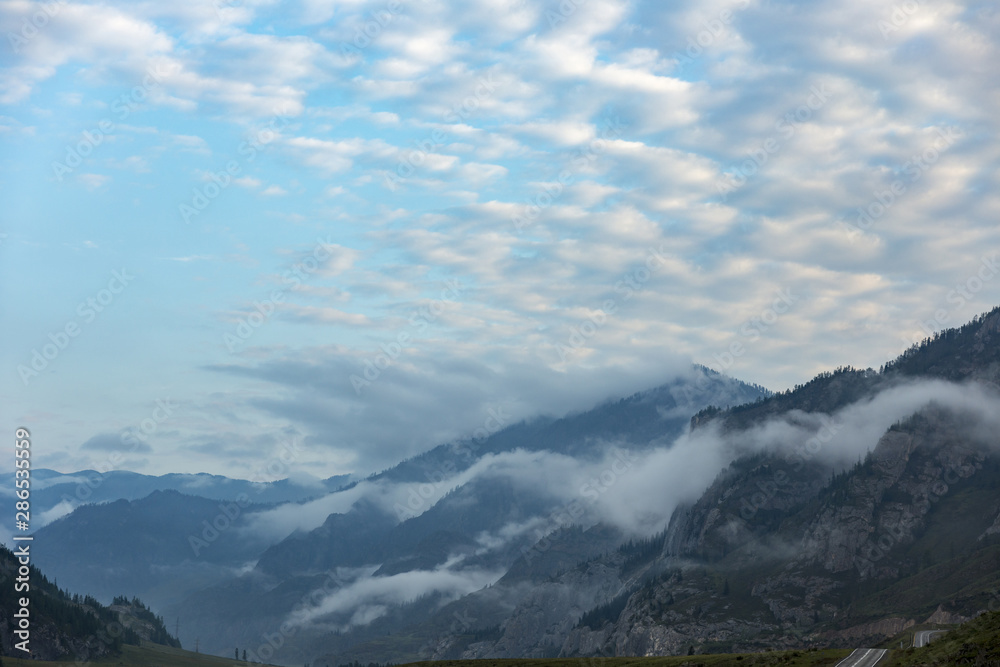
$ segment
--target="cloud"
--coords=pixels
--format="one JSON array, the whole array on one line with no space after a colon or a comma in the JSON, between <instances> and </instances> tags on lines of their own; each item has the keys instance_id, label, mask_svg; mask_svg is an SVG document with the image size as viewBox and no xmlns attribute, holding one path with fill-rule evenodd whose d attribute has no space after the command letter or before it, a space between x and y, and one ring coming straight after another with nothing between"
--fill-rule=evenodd
<instances>
[{"instance_id":1,"label":"cloud","mask_svg":"<svg viewBox=\"0 0 1000 667\"><path fill-rule=\"evenodd\" d=\"M481 480L502 479L514 485L522 497L544 498L551 509L476 536L480 554L505 548L515 540L534 542L568 521L588 525L600 521L637 536L646 536L664 528L678 505L696 501L732 460L765 451L788 457L798 453L827 464L832 472L847 467L871 451L890 425L902 421L932 404L968 417L969 435L989 443L1000 424L1000 396L983 386L935 381L915 381L888 388L829 415L793 411L775 416L744 431L721 431L714 423L684 434L671 443L650 448L647 443L607 443L601 460L583 460L547 451L516 450L484 455L467 468L440 479L437 484L391 483L382 477L301 505L290 504L252 515L246 530L278 540L293 530L310 530L322 524L328 512L343 513L363 498L391 515L394 508L416 494L427 501L413 512L419 516L455 489ZM394 606L433 592L448 600L473 591L496 579L498 573L457 569L463 560L457 557L432 571L416 571L390 577L371 577L371 570L335 591L313 607L292 614L295 625L320 622L343 629L370 623ZM435 487L429 497L425 487Z\"/></svg>"},{"instance_id":2,"label":"cloud","mask_svg":"<svg viewBox=\"0 0 1000 667\"><path fill-rule=\"evenodd\" d=\"M63 500L51 508L38 514L33 525L37 529L43 527L73 512L76 507L71 501Z\"/></svg>"},{"instance_id":3,"label":"cloud","mask_svg":"<svg viewBox=\"0 0 1000 667\"><path fill-rule=\"evenodd\" d=\"M362 482L347 490L334 492L317 499L303 503L292 503L281 505L273 509L265 510L248 515L245 530L248 534L261 536L275 543L296 531L309 531L321 526L330 514L343 514L348 512L352 506L362 498L378 496L378 489L369 482Z\"/></svg>"},{"instance_id":4,"label":"cloud","mask_svg":"<svg viewBox=\"0 0 1000 667\"><path fill-rule=\"evenodd\" d=\"M334 492L304 503L290 503L249 515L245 529L249 535L262 536L276 542L296 531L310 531L322 525L330 514L345 514L362 501L399 520L418 516L432 507L450 492L475 480L499 478L508 480L528 494L546 496L557 499L569 495L572 482L565 481L571 476L582 483L591 464L578 462L569 457L549 452L531 452L517 450L498 454L486 454L464 469L457 465L452 466L429 486L424 479L411 482L391 482L383 478L362 481L345 490ZM508 540L517 532L509 528L498 533ZM413 507L411 501L414 496L422 499L418 507Z\"/></svg>"},{"instance_id":5,"label":"cloud","mask_svg":"<svg viewBox=\"0 0 1000 667\"><path fill-rule=\"evenodd\" d=\"M271 387L250 404L255 408L307 428L306 445L330 452L350 453L355 471L375 471L441 443L473 435L490 417L490 410L502 410L506 425L540 413L558 415L614 397L634 392L636 388L656 386L689 369L683 359L660 353L655 359L641 354L631 361L636 366L571 366L559 374L549 370L548 361L519 347L494 347L489 360L480 360L472 343L459 344L421 334L421 328L406 323L401 331L413 335L388 367L381 369L383 350L377 346L359 354L338 346L317 348L256 364L232 364L213 366L212 370L228 375L263 380ZM413 414L421 414L422 429L409 428ZM351 380L352 376L371 383L367 386ZM404 439L398 436L403 430L411 435Z\"/></svg>"},{"instance_id":6,"label":"cloud","mask_svg":"<svg viewBox=\"0 0 1000 667\"><path fill-rule=\"evenodd\" d=\"M288 304L280 306L280 312L283 318L292 321L302 323L359 326L367 326L371 324L371 320L363 314L351 313L335 308L326 308L307 306L297 306Z\"/></svg>"},{"instance_id":7,"label":"cloud","mask_svg":"<svg viewBox=\"0 0 1000 667\"><path fill-rule=\"evenodd\" d=\"M333 592L313 605L293 613L288 620L295 627L323 621L325 616L345 619L326 623L341 631L354 627L366 625L387 613L391 608L432 593L442 596L442 603L461 597L494 582L502 576L502 571L464 570L457 573L443 566L434 570L413 571L385 577L365 577Z\"/></svg>"},{"instance_id":8,"label":"cloud","mask_svg":"<svg viewBox=\"0 0 1000 667\"><path fill-rule=\"evenodd\" d=\"M94 190L98 189L106 183L111 180L109 176L90 173L82 173L77 178L88 190Z\"/></svg>"},{"instance_id":9,"label":"cloud","mask_svg":"<svg viewBox=\"0 0 1000 667\"><path fill-rule=\"evenodd\" d=\"M156 466L244 470L236 455L213 454L212 443L226 442L248 457L266 455L268 445L252 439L260 424L299 425L326 458L309 464L374 469L480 427L488 407L504 404L518 417L583 407L616 390L627 394L669 378L673 358L689 359L780 389L842 364L878 367L926 332L960 324L1000 301L1000 280L979 278L980 269L1000 248L1000 153L997 149L997 12L974 3L926 4L895 25L892 0L849 0L835 7L737 0L552 3L488 0L459 3L410 3L358 48L354 40L384 5L369 0L285 8L275 2L183 2L66 4L0 67L1 133L13 153L60 161L105 119L116 126L72 174L73 189L40 178L13 189L15 200L45 226L6 229L36 266L49 261L55 281L69 285L94 269L81 258L54 263L42 250L51 238L74 239L81 228L98 247L89 257L220 257L227 263L158 262L147 285L176 285L173 296L126 299L108 311L109 329L139 336L168 312L186 325L170 331L172 355L153 355L106 335L70 374L69 355L51 367L67 384L16 400L25 416L62 391L85 397L57 429L66 448L78 440L72 429L109 433L120 409L175 379L207 413L179 419L186 459L157 451ZM287 294L287 308L232 356L217 343L233 320L301 259L273 249L294 246L299 232L338 240L338 253ZM133 230L142 211L171 215L233 160L241 172L196 217L206 233L172 239ZM73 304L38 299L21 309L32 321L12 350L33 350L28 334L66 320ZM8 0L0 13L0 30L14 36L49 4ZM110 363L131 376L100 403L86 384ZM778 290L792 290L795 306L761 327ZM460 298L442 302L441 287L449 279L465 286ZM180 383L184 367L226 369ZM383 368L368 366L399 343L402 351ZM356 395L350 376L379 378ZM268 208L259 207L267 187L279 187ZM663 258L647 277L650 247ZM386 175L408 173L392 191Z\"/></svg>"},{"instance_id":10,"label":"cloud","mask_svg":"<svg viewBox=\"0 0 1000 667\"><path fill-rule=\"evenodd\" d=\"M147 453L153 451L149 444L133 435L109 433L102 433L92 437L79 446L82 451L117 452L138 452Z\"/></svg>"},{"instance_id":11,"label":"cloud","mask_svg":"<svg viewBox=\"0 0 1000 667\"><path fill-rule=\"evenodd\" d=\"M256 188L261 187L262 183L259 179L248 176L243 177L233 178L233 183L241 187L250 188Z\"/></svg>"},{"instance_id":12,"label":"cloud","mask_svg":"<svg viewBox=\"0 0 1000 667\"><path fill-rule=\"evenodd\" d=\"M904 420L933 404L968 418L969 436L984 442L992 442L986 435L1000 426L1000 395L977 384L957 384L940 381L915 381L881 391L873 397L851 404L831 415L795 411L774 417L745 431L722 433L712 426L687 433L670 446L643 455L621 475L604 474L604 481L587 488L600 490L600 500L595 505L595 513L605 521L636 534L650 534L664 527L674 509L681 503L691 503L698 499L725 466L739 457L765 451L796 461L801 457L826 463L832 472L843 470L868 454L892 425Z\"/></svg>"},{"instance_id":13,"label":"cloud","mask_svg":"<svg viewBox=\"0 0 1000 667\"><path fill-rule=\"evenodd\" d=\"M434 475L434 482L430 485L425 478L410 482L394 482L384 478L362 481L345 490L334 492L304 503L291 503L249 514L244 530L249 534L276 542L297 531L310 531L321 526L331 514L345 514L362 501L401 522L421 515L454 490L483 480L502 480L512 485L520 497L548 503L553 507L576 501L589 501L594 480L607 479L607 472L613 470L616 477L634 464L635 454L608 442L608 454L598 460L584 460L546 450L530 451L520 449L504 452L483 454L466 466L464 460L450 462ZM502 527L494 533L484 533L476 537L485 550L496 549L526 533L546 526L543 515ZM617 443L625 447L635 446L646 448L649 443Z\"/></svg>"},{"instance_id":14,"label":"cloud","mask_svg":"<svg viewBox=\"0 0 1000 667\"><path fill-rule=\"evenodd\" d=\"M182 150L202 154L210 154L211 152L208 144L202 137L190 135L179 135L172 135L171 139L174 145L181 147Z\"/></svg>"},{"instance_id":15,"label":"cloud","mask_svg":"<svg viewBox=\"0 0 1000 667\"><path fill-rule=\"evenodd\" d=\"M207 261L214 260L216 257L209 255L190 255L188 256L163 258L164 260L182 263L187 263L199 261Z\"/></svg>"}]
</instances>

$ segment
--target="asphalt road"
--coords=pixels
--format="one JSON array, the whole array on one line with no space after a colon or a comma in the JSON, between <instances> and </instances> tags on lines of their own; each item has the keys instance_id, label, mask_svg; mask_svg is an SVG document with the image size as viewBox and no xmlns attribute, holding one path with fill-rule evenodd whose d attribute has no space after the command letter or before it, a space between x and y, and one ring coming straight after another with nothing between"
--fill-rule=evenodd
<instances>
[{"instance_id":1,"label":"asphalt road","mask_svg":"<svg viewBox=\"0 0 1000 667\"><path fill-rule=\"evenodd\" d=\"M914 636L914 647L919 648L926 646L932 639L934 634L940 634L944 632L940 630L926 630L924 631L917 631Z\"/></svg>"},{"instance_id":2,"label":"asphalt road","mask_svg":"<svg viewBox=\"0 0 1000 667\"><path fill-rule=\"evenodd\" d=\"M861 648L854 651L845 659L838 663L836 667L874 667L887 653L886 649L869 649Z\"/></svg>"}]
</instances>

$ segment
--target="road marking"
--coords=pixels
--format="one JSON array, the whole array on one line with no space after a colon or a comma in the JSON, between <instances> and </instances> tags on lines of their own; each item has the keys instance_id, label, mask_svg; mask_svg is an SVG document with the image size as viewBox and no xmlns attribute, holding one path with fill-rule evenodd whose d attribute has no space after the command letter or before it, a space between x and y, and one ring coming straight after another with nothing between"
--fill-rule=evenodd
<instances>
[{"instance_id":1,"label":"road marking","mask_svg":"<svg viewBox=\"0 0 1000 667\"><path fill-rule=\"evenodd\" d=\"M915 648L921 648L926 646L933 640L933 636L937 634L942 634L947 631L939 630L931 630L929 631L919 631L915 632L914 644Z\"/></svg>"},{"instance_id":2,"label":"road marking","mask_svg":"<svg viewBox=\"0 0 1000 667\"><path fill-rule=\"evenodd\" d=\"M839 663L836 667L874 667L885 655L887 651L884 649L855 649L850 655ZM877 653L877 657L869 662L875 653Z\"/></svg>"}]
</instances>

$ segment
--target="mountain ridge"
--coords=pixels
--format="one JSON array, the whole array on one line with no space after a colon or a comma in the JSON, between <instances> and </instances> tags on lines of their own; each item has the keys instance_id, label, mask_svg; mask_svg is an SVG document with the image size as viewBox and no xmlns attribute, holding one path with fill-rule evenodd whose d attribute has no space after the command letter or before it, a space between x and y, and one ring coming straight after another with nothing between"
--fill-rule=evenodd
<instances>
[{"instance_id":1,"label":"mountain ridge","mask_svg":"<svg viewBox=\"0 0 1000 667\"><path fill-rule=\"evenodd\" d=\"M226 654L231 646L254 646L295 620L278 653L283 662L401 662L424 659L650 655L820 647L878 638L938 614L969 617L985 605L988 588L999 589L1000 527L1000 463L995 452L1000 380L1000 313L1000 307L922 342L875 370L842 366L778 394L697 367L681 379L560 418L541 418L508 426L487 437L443 444L323 497L351 501L295 504L300 513L338 506L312 527L297 529L251 556L251 566L190 591L165 609L201 630L204 649ZM687 489L665 505L643 507L644 523L629 523L630 504L660 471ZM248 522L282 509L263 507L246 512ZM616 447L636 463L614 465ZM635 534L636 526L659 526L659 532ZM237 540L240 530L226 532L223 541Z\"/></svg>"}]
</instances>

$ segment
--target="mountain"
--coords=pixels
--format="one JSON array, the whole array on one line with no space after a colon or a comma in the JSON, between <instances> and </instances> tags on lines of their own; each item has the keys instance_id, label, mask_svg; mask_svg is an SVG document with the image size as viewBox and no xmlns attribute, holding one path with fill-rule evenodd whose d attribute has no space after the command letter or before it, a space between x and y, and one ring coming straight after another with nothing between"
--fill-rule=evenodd
<instances>
[{"instance_id":1,"label":"mountain","mask_svg":"<svg viewBox=\"0 0 1000 667\"><path fill-rule=\"evenodd\" d=\"M113 606L104 606L91 596L71 595L54 584L32 564L27 565L27 574L20 559L20 550L26 544L29 556L36 552L34 542L20 542L16 552L0 545L0 653L6 656L27 657L37 660L73 659L80 662L110 658L120 653L124 644L138 645L143 641L178 647L180 643L168 633L161 618L156 616L136 597L131 602L121 597ZM22 618L27 618L29 625L25 631L20 624ZM24 600L29 601L25 607L20 603Z\"/></svg>"},{"instance_id":2,"label":"mountain","mask_svg":"<svg viewBox=\"0 0 1000 667\"><path fill-rule=\"evenodd\" d=\"M100 562L106 573L76 571L82 579L116 571L166 587L177 572L204 567L205 579L174 587L157 610L181 621L183 640L221 655L242 646L285 664L646 655L670 655L872 645L923 622L961 622L995 603L1000 589L1000 393L1000 313L1000 308L915 346L877 370L840 367L777 395L699 367L660 387L560 418L541 418L509 426L485 438L449 443L309 501L250 507L212 543L212 553L194 560L185 555L184 537L214 509L188 497L153 494L147 500L82 508L51 526L51 539ZM89 544L115 535L88 532L88 525L108 519L121 534L120 553Z\"/></svg>"},{"instance_id":3,"label":"mountain","mask_svg":"<svg viewBox=\"0 0 1000 667\"><path fill-rule=\"evenodd\" d=\"M561 526L555 515L578 490L527 480L526 469L542 477L555 468L598 474L616 460L612 451L627 451L631 457L668 445L687 428L692 415L709 404L739 404L760 399L768 392L698 367L672 382L562 418L542 418L509 426L488 437L445 444L331 495L355 494L359 498L344 511L331 513L315 529L297 531L262 552L255 571L197 593L166 613L189 619L189 625L212 630L208 651L261 642L261 636L279 626L319 583L333 579L346 595L359 590L365 602L338 608L326 622L335 631L304 629L284 646L283 660L307 660L331 641L348 646L376 633L394 633L412 618L408 605L415 601L428 607L425 617L451 599L498 578L542 536ZM608 528L599 549L613 549L624 537L620 530ZM380 593L382 587L397 587L401 594ZM575 558L600 553L584 547ZM439 582L446 592L440 595L433 582Z\"/></svg>"},{"instance_id":4,"label":"mountain","mask_svg":"<svg viewBox=\"0 0 1000 667\"><path fill-rule=\"evenodd\" d=\"M434 486L451 491L435 502L423 497L423 488L396 503L381 526L370 505L361 505L346 513L327 517L336 527L326 525L309 534L296 534L262 554L258 568L269 574L280 574L281 565L300 567L301 559L309 559L310 567L318 569L412 556L414 545L435 532L451 531L470 536L542 515L554 508L545 488L525 488L499 476L482 475L460 484L451 480L493 457L514 452L547 453L576 460L601 461L612 445L621 444L637 452L668 445L686 428L693 412L708 404L742 404L768 395L763 388L745 384L698 367L686 378L560 419L540 419L513 425L481 441L467 440L440 446L365 480L370 484L415 484ZM378 546L364 536L356 543L351 523L382 534ZM347 546L354 554L346 554L336 541L352 535ZM528 455L526 461L541 460Z\"/></svg>"},{"instance_id":5,"label":"mountain","mask_svg":"<svg viewBox=\"0 0 1000 667\"><path fill-rule=\"evenodd\" d=\"M749 651L785 647L867 645L927 619L963 620L994 603L1000 584L1000 470L996 437L1000 367L1000 308L958 329L944 332L911 349L878 371L842 368L786 392L728 410L708 409L693 417L691 437L741 450L696 501L676 508L654 554L629 560L619 553L597 557L542 584L504 620L498 638L483 642L461 634L439 644L435 656L481 657L680 654L693 648L696 652ZM581 600L566 604L567 592L592 591L589 614L581 615Z\"/></svg>"},{"instance_id":6,"label":"mountain","mask_svg":"<svg viewBox=\"0 0 1000 667\"><path fill-rule=\"evenodd\" d=\"M900 667L941 667L955 665L994 665L1000 663L1000 613L993 611L982 615L943 635L934 639L928 646L918 649L910 648L904 651L894 664Z\"/></svg>"},{"instance_id":7,"label":"mountain","mask_svg":"<svg viewBox=\"0 0 1000 667\"><path fill-rule=\"evenodd\" d=\"M353 479L351 475L341 475L322 480L318 479L280 480L269 482L233 479L218 475L200 474L167 474L160 476L152 476L121 470L96 471L84 470L72 473L62 473L49 469L39 468L32 471L32 503L37 518L35 524L40 527L84 504L102 503L118 500L135 500L146 497L155 491L173 490L185 494L220 501L232 501L244 494L261 504L299 502L324 495L350 483ZM0 474L0 497L14 498L14 472Z\"/></svg>"},{"instance_id":8,"label":"mountain","mask_svg":"<svg viewBox=\"0 0 1000 667\"><path fill-rule=\"evenodd\" d=\"M71 514L38 530L34 536L37 563L72 590L87 590L100 599L109 601L124 590L140 596L157 609L162 609L189 593L231 576L241 568L254 562L266 543L240 530L249 517L261 507L250 503L246 496L223 502L169 491L157 491L139 500L123 500L79 507Z\"/></svg>"}]
</instances>

